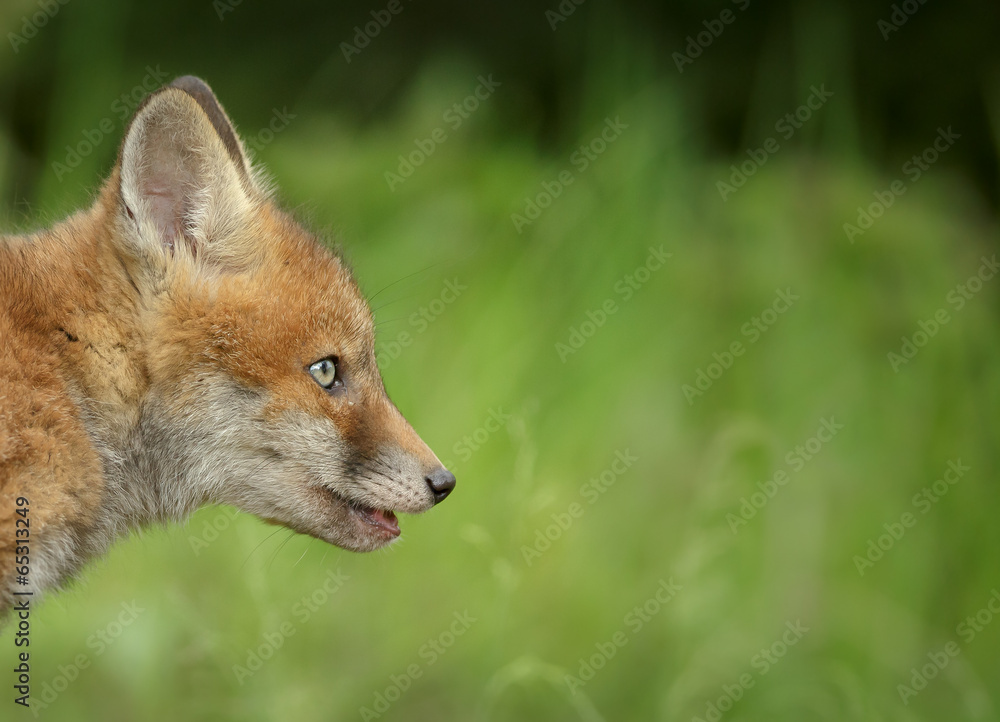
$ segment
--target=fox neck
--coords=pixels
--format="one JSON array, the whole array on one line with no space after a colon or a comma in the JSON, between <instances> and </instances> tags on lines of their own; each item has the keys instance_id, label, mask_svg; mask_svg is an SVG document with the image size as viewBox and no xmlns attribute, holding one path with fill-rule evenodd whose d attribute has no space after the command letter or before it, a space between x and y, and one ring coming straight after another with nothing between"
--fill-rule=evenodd
<instances>
[{"instance_id":1,"label":"fox neck","mask_svg":"<svg viewBox=\"0 0 1000 722\"><path fill-rule=\"evenodd\" d=\"M105 492L103 507L107 515L112 538L151 524L172 521L182 521L204 504L220 500L219 493L221 470L207 467L200 457L206 442L193 436L187 439L168 427L154 399L146 399L137 425L121 445L111 443L104 446Z\"/></svg>"},{"instance_id":2,"label":"fox neck","mask_svg":"<svg viewBox=\"0 0 1000 722\"><path fill-rule=\"evenodd\" d=\"M199 475L193 449L194 444L171 443L171 431L159 413L149 385L145 351L150 346L141 322L142 301L126 267L109 242L108 213L99 201L92 210L77 214L47 232L28 237L3 239L0 252L16 254L23 286L15 294L25 306L23 325L49 353L53 370L60 376L64 393L72 402L98 462L68 482L80 489L100 489L100 494L74 494L76 498L89 500L65 512L63 523L48 530L47 555L52 579L64 579L91 558L103 554L116 539L144 526L168 520L181 520L205 502L214 500L211 476Z\"/></svg>"}]
</instances>

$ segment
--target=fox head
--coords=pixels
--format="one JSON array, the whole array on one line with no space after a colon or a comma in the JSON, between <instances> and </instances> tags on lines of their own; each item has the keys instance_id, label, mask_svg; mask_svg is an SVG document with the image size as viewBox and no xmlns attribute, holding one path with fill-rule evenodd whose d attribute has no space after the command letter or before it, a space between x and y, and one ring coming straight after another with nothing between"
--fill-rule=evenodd
<instances>
[{"instance_id":1,"label":"fox head","mask_svg":"<svg viewBox=\"0 0 1000 722\"><path fill-rule=\"evenodd\" d=\"M145 99L128 127L109 187L111 241L124 279L132 291L146 379L127 453L134 475L146 473L157 479L155 493L169 499L176 484L188 490L171 503L184 508L214 502L230 504L264 519L351 550L368 551L392 542L400 533L394 512L420 513L446 498L456 481L388 399L376 362L372 313L345 263L317 238L276 207L260 177L253 170L237 133L207 84L195 77L183 77Z\"/></svg>"}]
</instances>

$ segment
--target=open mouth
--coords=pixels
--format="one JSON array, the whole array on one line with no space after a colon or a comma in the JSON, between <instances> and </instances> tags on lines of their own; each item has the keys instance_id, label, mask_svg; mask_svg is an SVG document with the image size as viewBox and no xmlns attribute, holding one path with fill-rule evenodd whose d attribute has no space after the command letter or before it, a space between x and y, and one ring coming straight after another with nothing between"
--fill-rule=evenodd
<instances>
[{"instance_id":1,"label":"open mouth","mask_svg":"<svg viewBox=\"0 0 1000 722\"><path fill-rule=\"evenodd\" d=\"M365 506L356 503L352 503L348 505L352 514L353 514L363 522L380 530L394 537L398 537L400 533L398 522L394 512Z\"/></svg>"},{"instance_id":2,"label":"open mouth","mask_svg":"<svg viewBox=\"0 0 1000 722\"><path fill-rule=\"evenodd\" d=\"M369 551L387 545L399 537L401 533L396 514L391 510L381 509L341 495L326 486L313 487L333 506L333 515L330 520L330 527L320 530L306 532L342 547L356 551Z\"/></svg>"}]
</instances>

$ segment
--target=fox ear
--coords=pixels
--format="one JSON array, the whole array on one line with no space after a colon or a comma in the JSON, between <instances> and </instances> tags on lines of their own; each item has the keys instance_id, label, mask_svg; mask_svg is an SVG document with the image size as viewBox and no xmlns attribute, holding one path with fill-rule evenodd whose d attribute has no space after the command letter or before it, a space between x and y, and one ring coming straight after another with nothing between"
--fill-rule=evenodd
<instances>
[{"instance_id":1,"label":"fox ear","mask_svg":"<svg viewBox=\"0 0 1000 722\"><path fill-rule=\"evenodd\" d=\"M127 130L119 158L119 204L123 223L133 226L127 235L140 257L163 256L163 248L173 255L186 249L192 257L227 265L245 259L251 249L240 248L240 239L246 244L246 234L237 233L247 221L258 195L243 148L230 121L207 84L195 77L184 76L148 97L137 111Z\"/></svg>"}]
</instances>

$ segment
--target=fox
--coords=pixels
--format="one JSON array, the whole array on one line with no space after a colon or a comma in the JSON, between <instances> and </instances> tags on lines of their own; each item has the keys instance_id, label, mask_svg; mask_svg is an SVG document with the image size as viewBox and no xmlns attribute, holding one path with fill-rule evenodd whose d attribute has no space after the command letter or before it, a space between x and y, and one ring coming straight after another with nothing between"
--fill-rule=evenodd
<instances>
[{"instance_id":1,"label":"fox","mask_svg":"<svg viewBox=\"0 0 1000 722\"><path fill-rule=\"evenodd\" d=\"M28 595L34 600L74 579L88 562L103 555L116 540L152 525L181 523L203 505L222 504L350 551L366 552L385 547L401 536L397 514L420 514L446 499L457 481L391 402L376 364L374 314L341 253L278 207L271 182L250 160L243 141L210 87L198 77L182 76L145 97L126 126L115 164L90 206L44 231L0 237L0 614Z\"/></svg>"}]
</instances>

